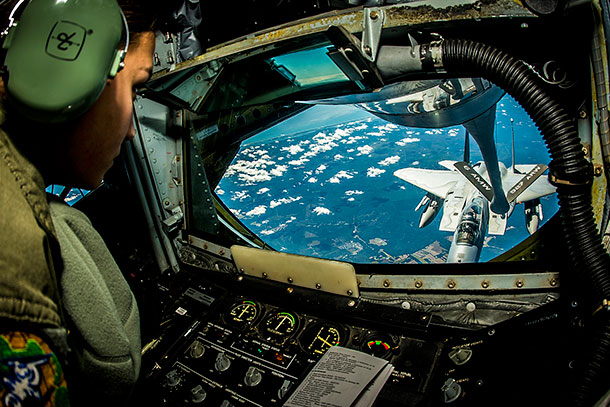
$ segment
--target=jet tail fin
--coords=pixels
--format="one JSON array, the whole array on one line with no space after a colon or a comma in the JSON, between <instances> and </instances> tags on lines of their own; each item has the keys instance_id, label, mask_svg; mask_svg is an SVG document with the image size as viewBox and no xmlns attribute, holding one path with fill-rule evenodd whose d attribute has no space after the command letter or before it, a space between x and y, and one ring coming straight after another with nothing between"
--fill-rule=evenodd
<instances>
[{"instance_id":1,"label":"jet tail fin","mask_svg":"<svg viewBox=\"0 0 610 407\"><path fill-rule=\"evenodd\" d=\"M471 166L465 162L461 161L462 162L455 162L454 165L455 167L490 203L494 196L492 188L486 180Z\"/></svg>"},{"instance_id":2,"label":"jet tail fin","mask_svg":"<svg viewBox=\"0 0 610 407\"><path fill-rule=\"evenodd\" d=\"M528 172L528 173L524 175L522 179L509 190L506 197L509 202L511 202L515 199L538 179L546 170L547 166L542 164L538 164Z\"/></svg>"}]
</instances>

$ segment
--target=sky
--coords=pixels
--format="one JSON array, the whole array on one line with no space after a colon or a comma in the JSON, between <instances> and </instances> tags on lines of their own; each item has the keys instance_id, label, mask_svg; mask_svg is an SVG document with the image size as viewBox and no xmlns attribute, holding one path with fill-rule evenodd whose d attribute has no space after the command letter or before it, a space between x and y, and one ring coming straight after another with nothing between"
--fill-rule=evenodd
<instances>
[{"instance_id":1,"label":"sky","mask_svg":"<svg viewBox=\"0 0 610 407\"><path fill-rule=\"evenodd\" d=\"M416 228L420 213L413 211L425 192L393 176L395 170L407 167L445 169L437 163L442 160L462 160L464 128L460 125L442 129L426 129L405 127L384 121L360 109L350 106L315 106L246 141L225 176L217 193L241 220L274 248L314 256L349 260L368 250L376 260L379 249L394 260L404 258L404 248L419 249L428 242L438 240L447 245L448 232L438 232L438 225L432 224L423 229ZM511 165L511 137L515 131L517 164L549 163L548 152L538 131L522 109L511 98L507 97L498 102L495 127L499 158L507 167ZM486 249L483 259L494 257L505 247L510 247L524 237L523 211L521 206L512 214L504 240L489 236L485 244L497 250ZM481 159L476 143L471 140L471 162ZM554 203L545 208L545 219L551 216ZM331 235L318 232L326 229L334 231ZM393 236L383 232L394 230ZM440 222L440 214L434 222Z\"/></svg>"}]
</instances>

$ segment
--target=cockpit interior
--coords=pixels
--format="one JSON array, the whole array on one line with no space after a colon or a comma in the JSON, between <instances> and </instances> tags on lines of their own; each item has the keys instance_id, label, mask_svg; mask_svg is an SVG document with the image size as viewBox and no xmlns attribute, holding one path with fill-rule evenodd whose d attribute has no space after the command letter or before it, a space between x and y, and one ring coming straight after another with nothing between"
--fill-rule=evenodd
<instances>
[{"instance_id":1,"label":"cockpit interior","mask_svg":"<svg viewBox=\"0 0 610 407\"><path fill-rule=\"evenodd\" d=\"M608 79L610 30L609 1L474 0L368 1L354 0L249 2L225 4L199 2L203 22L192 31L200 38L199 53L183 55L187 36L171 31L157 33L154 75L134 100L136 134L96 191L58 189L54 191L87 214L104 238L136 296L142 320L143 362L135 398L149 406L295 406L334 405L295 396L322 356L335 346L382 358L394 368L368 405L360 393L341 406L605 406L610 404L610 240Z\"/></svg>"}]
</instances>

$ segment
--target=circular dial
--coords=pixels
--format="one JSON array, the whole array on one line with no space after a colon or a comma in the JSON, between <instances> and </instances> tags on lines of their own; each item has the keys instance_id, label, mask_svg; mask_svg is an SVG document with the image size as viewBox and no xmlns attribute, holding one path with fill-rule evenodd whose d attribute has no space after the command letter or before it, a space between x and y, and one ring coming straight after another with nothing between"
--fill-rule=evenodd
<instances>
[{"instance_id":1,"label":"circular dial","mask_svg":"<svg viewBox=\"0 0 610 407\"><path fill-rule=\"evenodd\" d=\"M282 311L273 313L266 320L263 328L265 337L274 340L282 340L288 337L294 333L297 327L298 321L297 317L291 313Z\"/></svg>"},{"instance_id":2,"label":"circular dial","mask_svg":"<svg viewBox=\"0 0 610 407\"><path fill-rule=\"evenodd\" d=\"M233 325L238 327L243 328L252 324L260 314L260 308L258 304L252 301L245 300L241 302L234 305L231 309L229 313L227 318L227 322Z\"/></svg>"},{"instance_id":3,"label":"circular dial","mask_svg":"<svg viewBox=\"0 0 610 407\"><path fill-rule=\"evenodd\" d=\"M395 347L394 343L389 336L380 334L373 334L366 336L361 347L364 352L371 354L375 356L383 358L388 356L392 353L392 349Z\"/></svg>"},{"instance_id":4,"label":"circular dial","mask_svg":"<svg viewBox=\"0 0 610 407\"><path fill-rule=\"evenodd\" d=\"M330 347L338 345L342 342L341 330L337 327L329 324L317 324L308 328L301 337L300 342L303 349L310 354L321 355L325 353Z\"/></svg>"}]
</instances>

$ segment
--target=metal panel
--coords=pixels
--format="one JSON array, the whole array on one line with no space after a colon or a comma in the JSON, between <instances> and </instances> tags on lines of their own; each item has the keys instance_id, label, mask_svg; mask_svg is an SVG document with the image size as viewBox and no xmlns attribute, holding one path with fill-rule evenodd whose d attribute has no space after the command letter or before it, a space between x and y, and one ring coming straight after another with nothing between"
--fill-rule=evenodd
<instances>
[{"instance_id":1,"label":"metal panel","mask_svg":"<svg viewBox=\"0 0 610 407\"><path fill-rule=\"evenodd\" d=\"M540 273L471 275L357 275L360 289L374 289L413 290L424 291L431 290L454 291L486 291L509 290L534 290L554 288L559 288L559 273Z\"/></svg>"},{"instance_id":2,"label":"metal panel","mask_svg":"<svg viewBox=\"0 0 610 407\"><path fill-rule=\"evenodd\" d=\"M198 65L246 51L251 51L260 47L269 47L281 41L289 39L322 32L332 25L345 27L350 33L361 33L365 24L365 12L363 7L356 7L351 9L330 12L282 25L244 37L208 50L205 54L176 65L171 71L160 72L154 75L153 79L157 79L171 72L177 72ZM500 0L489 2L484 2L469 0L439 1L429 2L414 2L383 7L385 14L383 28L386 29L404 26L408 27L432 22L470 20L477 20L501 17L533 17L533 14L513 0Z\"/></svg>"},{"instance_id":3,"label":"metal panel","mask_svg":"<svg viewBox=\"0 0 610 407\"><path fill-rule=\"evenodd\" d=\"M168 136L167 122L175 119L168 107L138 96L134 104L139 121L142 134L143 153L147 160L162 207L167 210L167 215L171 216L172 209L182 205L184 200L182 166L182 143L181 139L176 140Z\"/></svg>"}]
</instances>

